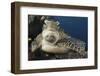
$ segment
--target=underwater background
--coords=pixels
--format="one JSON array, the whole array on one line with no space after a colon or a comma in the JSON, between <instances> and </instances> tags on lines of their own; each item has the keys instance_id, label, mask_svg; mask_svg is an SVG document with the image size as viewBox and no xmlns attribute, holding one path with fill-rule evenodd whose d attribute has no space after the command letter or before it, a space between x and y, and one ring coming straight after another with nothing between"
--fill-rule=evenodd
<instances>
[{"instance_id":1,"label":"underwater background","mask_svg":"<svg viewBox=\"0 0 100 76\"><path fill-rule=\"evenodd\" d=\"M86 17L78 17L64 16L49 16L50 18L55 20L59 21L61 28L63 28L65 32L69 33L70 36L71 34L71 36L79 39L87 43L87 38L88 40L87 35L88 37L87 33L88 35L88 18Z\"/></svg>"},{"instance_id":2,"label":"underwater background","mask_svg":"<svg viewBox=\"0 0 100 76\"><path fill-rule=\"evenodd\" d=\"M64 29L64 31L68 33L68 34L74 38L84 41L86 44L86 52L87 50L88 45L87 47L88 43L88 17L81 17L67 16L45 16L48 17L50 19L52 19L59 22L60 23L60 27ZM28 32L29 35L27 36L32 38L32 40L34 40L34 39L38 34L42 32L42 27L44 22L42 20L41 22L41 17L43 16L40 15L29 15L28 17L28 21L29 29L28 27L29 33ZM40 58L39 60L43 60L47 59L43 56L43 59L39 53L38 51L36 54L41 57ZM32 58L31 56L29 56L29 60L32 60ZM31 41L29 44L29 48L30 46ZM35 60L38 60L37 57ZM32 54L28 54L30 55ZM32 55L33 57L33 53ZM33 59L34 61L34 57ZM33 31L30 31L31 30Z\"/></svg>"},{"instance_id":3,"label":"underwater background","mask_svg":"<svg viewBox=\"0 0 100 76\"><path fill-rule=\"evenodd\" d=\"M60 27L64 29L65 33L66 32L71 36L81 40L85 42L86 44L86 50L87 52L88 42L88 17L81 17L67 16L49 16L49 18L59 21L60 25Z\"/></svg>"}]
</instances>

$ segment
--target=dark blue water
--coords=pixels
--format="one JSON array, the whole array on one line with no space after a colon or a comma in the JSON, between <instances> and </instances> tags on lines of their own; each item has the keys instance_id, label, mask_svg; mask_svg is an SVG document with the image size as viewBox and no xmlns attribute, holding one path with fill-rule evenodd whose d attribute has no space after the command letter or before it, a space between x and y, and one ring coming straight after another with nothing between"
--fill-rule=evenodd
<instances>
[{"instance_id":1,"label":"dark blue water","mask_svg":"<svg viewBox=\"0 0 100 76\"><path fill-rule=\"evenodd\" d=\"M62 27L66 33L67 31L71 36L79 39L83 41L87 42L87 38L88 34L87 36L88 32L88 18L86 17L77 17L63 16L50 16L51 18L60 22L61 29Z\"/></svg>"},{"instance_id":2,"label":"dark blue water","mask_svg":"<svg viewBox=\"0 0 100 76\"><path fill-rule=\"evenodd\" d=\"M88 17L80 17L66 16L50 16L50 18L56 20L60 22L61 29L62 28L63 28L65 32L70 33L68 34L75 38L79 39L85 42L87 47L88 42Z\"/></svg>"}]
</instances>

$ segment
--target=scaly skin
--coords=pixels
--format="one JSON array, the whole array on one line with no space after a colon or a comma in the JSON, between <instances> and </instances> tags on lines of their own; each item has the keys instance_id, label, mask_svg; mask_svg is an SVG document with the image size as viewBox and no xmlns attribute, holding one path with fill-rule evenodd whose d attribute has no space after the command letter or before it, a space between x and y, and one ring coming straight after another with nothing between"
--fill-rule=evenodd
<instances>
[{"instance_id":1,"label":"scaly skin","mask_svg":"<svg viewBox=\"0 0 100 76\"><path fill-rule=\"evenodd\" d=\"M38 48L40 48L44 51L50 53L55 53L55 54L59 53L59 54L63 53L67 53L69 51L75 51L81 55L81 56L85 56L87 53L85 50L85 42L82 41L77 39L73 38L66 33L65 33L63 29L61 29L58 22L53 21L45 20L45 22L42 33L39 34L32 43L32 52L33 52Z\"/></svg>"}]
</instances>

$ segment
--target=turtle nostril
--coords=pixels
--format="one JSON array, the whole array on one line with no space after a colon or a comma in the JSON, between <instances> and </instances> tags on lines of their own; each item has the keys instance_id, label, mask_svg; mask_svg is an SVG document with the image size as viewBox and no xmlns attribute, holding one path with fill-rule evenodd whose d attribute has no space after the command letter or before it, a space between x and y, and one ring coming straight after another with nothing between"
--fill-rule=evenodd
<instances>
[{"instance_id":1,"label":"turtle nostril","mask_svg":"<svg viewBox=\"0 0 100 76\"><path fill-rule=\"evenodd\" d=\"M46 38L49 38L49 35L47 35Z\"/></svg>"}]
</instances>

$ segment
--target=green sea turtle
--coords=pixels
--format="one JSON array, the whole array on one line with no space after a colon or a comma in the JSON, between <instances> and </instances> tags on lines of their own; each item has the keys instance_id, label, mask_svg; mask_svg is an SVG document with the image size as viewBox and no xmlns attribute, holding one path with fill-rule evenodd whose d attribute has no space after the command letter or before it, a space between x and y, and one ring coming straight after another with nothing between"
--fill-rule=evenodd
<instances>
[{"instance_id":1,"label":"green sea turtle","mask_svg":"<svg viewBox=\"0 0 100 76\"><path fill-rule=\"evenodd\" d=\"M85 46L85 42L82 41L78 39L76 39L72 37L65 32L64 31L59 25L59 22L58 21L50 20L45 20L45 24L43 26L42 34L41 32L34 40L31 45L31 49L33 53L36 49L40 48L44 51L48 53L61 54L62 54L66 53L70 51L74 51L80 54L82 58L83 57L88 53L85 51L86 44Z\"/></svg>"}]
</instances>

